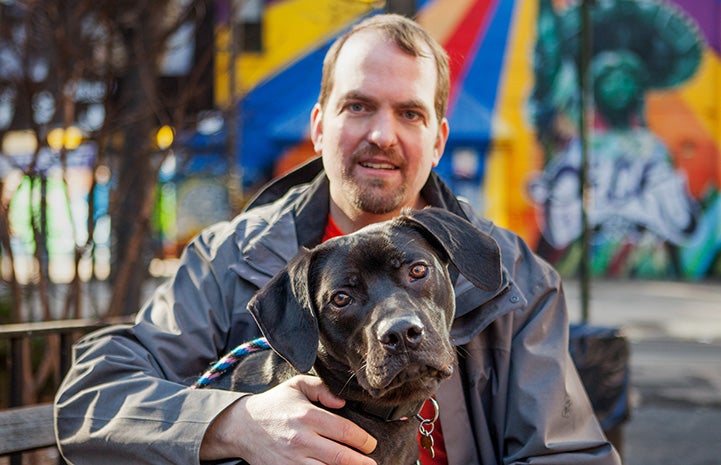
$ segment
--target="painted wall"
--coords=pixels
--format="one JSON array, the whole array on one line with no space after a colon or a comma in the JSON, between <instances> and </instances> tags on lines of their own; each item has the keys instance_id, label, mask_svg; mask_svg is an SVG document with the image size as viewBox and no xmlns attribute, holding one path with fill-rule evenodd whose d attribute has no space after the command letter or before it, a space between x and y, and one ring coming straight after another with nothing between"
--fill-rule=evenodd
<instances>
[{"instance_id":1,"label":"painted wall","mask_svg":"<svg viewBox=\"0 0 721 465\"><path fill-rule=\"evenodd\" d=\"M588 222L593 232L591 241L592 271L596 276L698 279L721 275L721 151L721 75L719 71L719 35L721 31L721 1L624 1L601 2L590 11L595 36L589 69L594 106L588 139L589 160ZM575 272L580 261L581 205L579 182L581 155L578 127L579 105L577 66L579 25L577 5L567 2L540 1L536 5L533 45L533 86L524 106L541 163L538 170L530 170L519 188L526 193L528 202L534 206L535 218L526 228L537 227L537 249L566 275Z\"/></svg>"},{"instance_id":2,"label":"painted wall","mask_svg":"<svg viewBox=\"0 0 721 465\"><path fill-rule=\"evenodd\" d=\"M721 0L604 0L592 12L595 36L591 70L594 79L590 166L589 221L594 230L592 271L598 276L698 279L721 276ZM451 59L452 92L448 115L452 134L438 171L458 193L469 198L477 209L501 225L515 230L566 275L575 273L579 260L580 211L577 58L578 36L577 3L570 0L420 0L417 19L445 46ZM334 36L365 15L373 13L374 2L321 0L266 0L263 21L265 52L245 55L235 62L237 79L235 90L243 117L237 149L248 186L284 170L313 154L307 140L308 114L317 97L322 57ZM229 101L227 38L221 23L216 87L219 106Z\"/></svg>"}]
</instances>

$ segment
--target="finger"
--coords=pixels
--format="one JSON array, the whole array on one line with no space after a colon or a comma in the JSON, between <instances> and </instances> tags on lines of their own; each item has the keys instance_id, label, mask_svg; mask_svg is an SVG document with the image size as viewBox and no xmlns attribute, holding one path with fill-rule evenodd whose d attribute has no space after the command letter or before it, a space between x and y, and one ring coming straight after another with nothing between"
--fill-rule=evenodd
<instances>
[{"instance_id":1,"label":"finger","mask_svg":"<svg viewBox=\"0 0 721 465\"><path fill-rule=\"evenodd\" d=\"M318 422L318 434L333 441L353 448L365 454L371 453L377 445L376 439L350 420L327 411L322 411L323 415L328 417ZM314 402L319 402L327 408L339 408L345 405L345 400L335 396L319 378L310 376L297 376L291 380L300 391L310 400ZM352 452L356 455L360 455L346 448L341 448L334 453L343 455ZM341 461L332 463L355 463L354 461L348 462Z\"/></svg>"},{"instance_id":2,"label":"finger","mask_svg":"<svg viewBox=\"0 0 721 465\"><path fill-rule=\"evenodd\" d=\"M324 437L356 449L366 454L372 453L378 443L376 439L350 420L328 412L329 416L327 420L319 422L320 428L317 433ZM345 405L345 400L335 396L319 378L311 376L298 376L293 379L298 389L311 401L319 402L327 408L336 409Z\"/></svg>"},{"instance_id":3,"label":"finger","mask_svg":"<svg viewBox=\"0 0 721 465\"><path fill-rule=\"evenodd\" d=\"M323 464L332 465L376 465L375 461L363 453L355 450L331 440L318 436L319 441L313 445L313 452L310 458L315 458Z\"/></svg>"},{"instance_id":4,"label":"finger","mask_svg":"<svg viewBox=\"0 0 721 465\"><path fill-rule=\"evenodd\" d=\"M293 378L294 383L296 388L300 390L310 401L320 403L327 408L336 409L343 407L345 404L345 400L333 394L325 384L317 377L303 375Z\"/></svg>"},{"instance_id":5,"label":"finger","mask_svg":"<svg viewBox=\"0 0 721 465\"><path fill-rule=\"evenodd\" d=\"M365 454L369 454L375 450L377 444L377 440L360 427L351 421L343 417L333 414L329 421L321 422L318 434L335 442L349 446Z\"/></svg>"}]
</instances>

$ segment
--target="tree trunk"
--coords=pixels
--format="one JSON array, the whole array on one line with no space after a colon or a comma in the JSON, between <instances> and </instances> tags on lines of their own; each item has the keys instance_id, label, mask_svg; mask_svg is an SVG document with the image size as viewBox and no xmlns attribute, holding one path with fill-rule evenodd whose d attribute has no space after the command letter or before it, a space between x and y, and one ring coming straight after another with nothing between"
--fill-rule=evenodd
<instances>
[{"instance_id":1,"label":"tree trunk","mask_svg":"<svg viewBox=\"0 0 721 465\"><path fill-rule=\"evenodd\" d=\"M150 2L132 25L122 31L129 55L129 69L121 84L120 106L129 118L120 156L116 168L118 172L118 189L115 193L112 220L115 238L114 257L113 296L107 313L109 317L132 314L138 310L142 296L142 285L146 278L150 247L149 231L154 189L157 179L157 170L153 161L154 150L151 140L159 118L158 59L163 50L162 39L159 35L157 26L164 10L163 2Z\"/></svg>"}]
</instances>

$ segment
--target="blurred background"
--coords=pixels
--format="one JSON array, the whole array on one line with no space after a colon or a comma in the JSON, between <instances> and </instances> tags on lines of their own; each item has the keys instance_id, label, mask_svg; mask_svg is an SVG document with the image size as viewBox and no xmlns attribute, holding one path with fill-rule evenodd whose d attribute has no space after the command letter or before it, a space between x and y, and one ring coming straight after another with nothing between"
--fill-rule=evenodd
<instances>
[{"instance_id":1,"label":"blurred background","mask_svg":"<svg viewBox=\"0 0 721 465\"><path fill-rule=\"evenodd\" d=\"M235 216L262 184L315 156L308 135L309 113L318 95L323 55L335 37L360 19L384 11L415 17L447 50L451 60L450 138L437 172L482 215L518 233L567 278L574 319L585 324L600 322L622 330L632 345L645 339L635 329L668 320L647 308L659 308L659 289L687 289L673 295L704 295L705 308L694 314L693 299L682 298L668 314L676 326L688 310L698 331L651 336L652 341L679 339L717 347L715 310L721 308L721 0L175 0L104 2L85 0L0 1L0 325L72 320L105 321L131 316L157 281L170 274L185 243L205 225ZM63 372L56 338L27 338L21 355L11 355L9 337L0 339L0 355L9 362L0 368L0 408L49 400ZM7 387L11 368L21 368L22 387ZM608 307L628 310L609 318ZM710 363L703 366L721 373L720 364Z\"/></svg>"}]
</instances>

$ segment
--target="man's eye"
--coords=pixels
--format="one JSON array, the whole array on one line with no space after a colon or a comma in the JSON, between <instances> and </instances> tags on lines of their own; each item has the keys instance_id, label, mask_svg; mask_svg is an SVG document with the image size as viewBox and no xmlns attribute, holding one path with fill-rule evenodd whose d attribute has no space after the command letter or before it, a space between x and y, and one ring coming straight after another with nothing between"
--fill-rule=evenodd
<instances>
[{"instance_id":1,"label":"man's eye","mask_svg":"<svg viewBox=\"0 0 721 465\"><path fill-rule=\"evenodd\" d=\"M408 110L407 110L403 112L403 117L408 120L410 121L414 121L418 120L422 118L421 114L416 111Z\"/></svg>"},{"instance_id":2,"label":"man's eye","mask_svg":"<svg viewBox=\"0 0 721 465\"><path fill-rule=\"evenodd\" d=\"M350 103L347 107L350 111L355 113L364 111L365 110L365 106L361 103Z\"/></svg>"},{"instance_id":3,"label":"man's eye","mask_svg":"<svg viewBox=\"0 0 721 465\"><path fill-rule=\"evenodd\" d=\"M352 298L347 294L343 292L336 292L331 298L331 303L335 306L340 308L344 307L348 305L352 302Z\"/></svg>"},{"instance_id":4,"label":"man's eye","mask_svg":"<svg viewBox=\"0 0 721 465\"><path fill-rule=\"evenodd\" d=\"M427 276L428 272L428 265L421 263L417 263L412 265L409 271L409 276L413 279L421 279Z\"/></svg>"}]
</instances>

